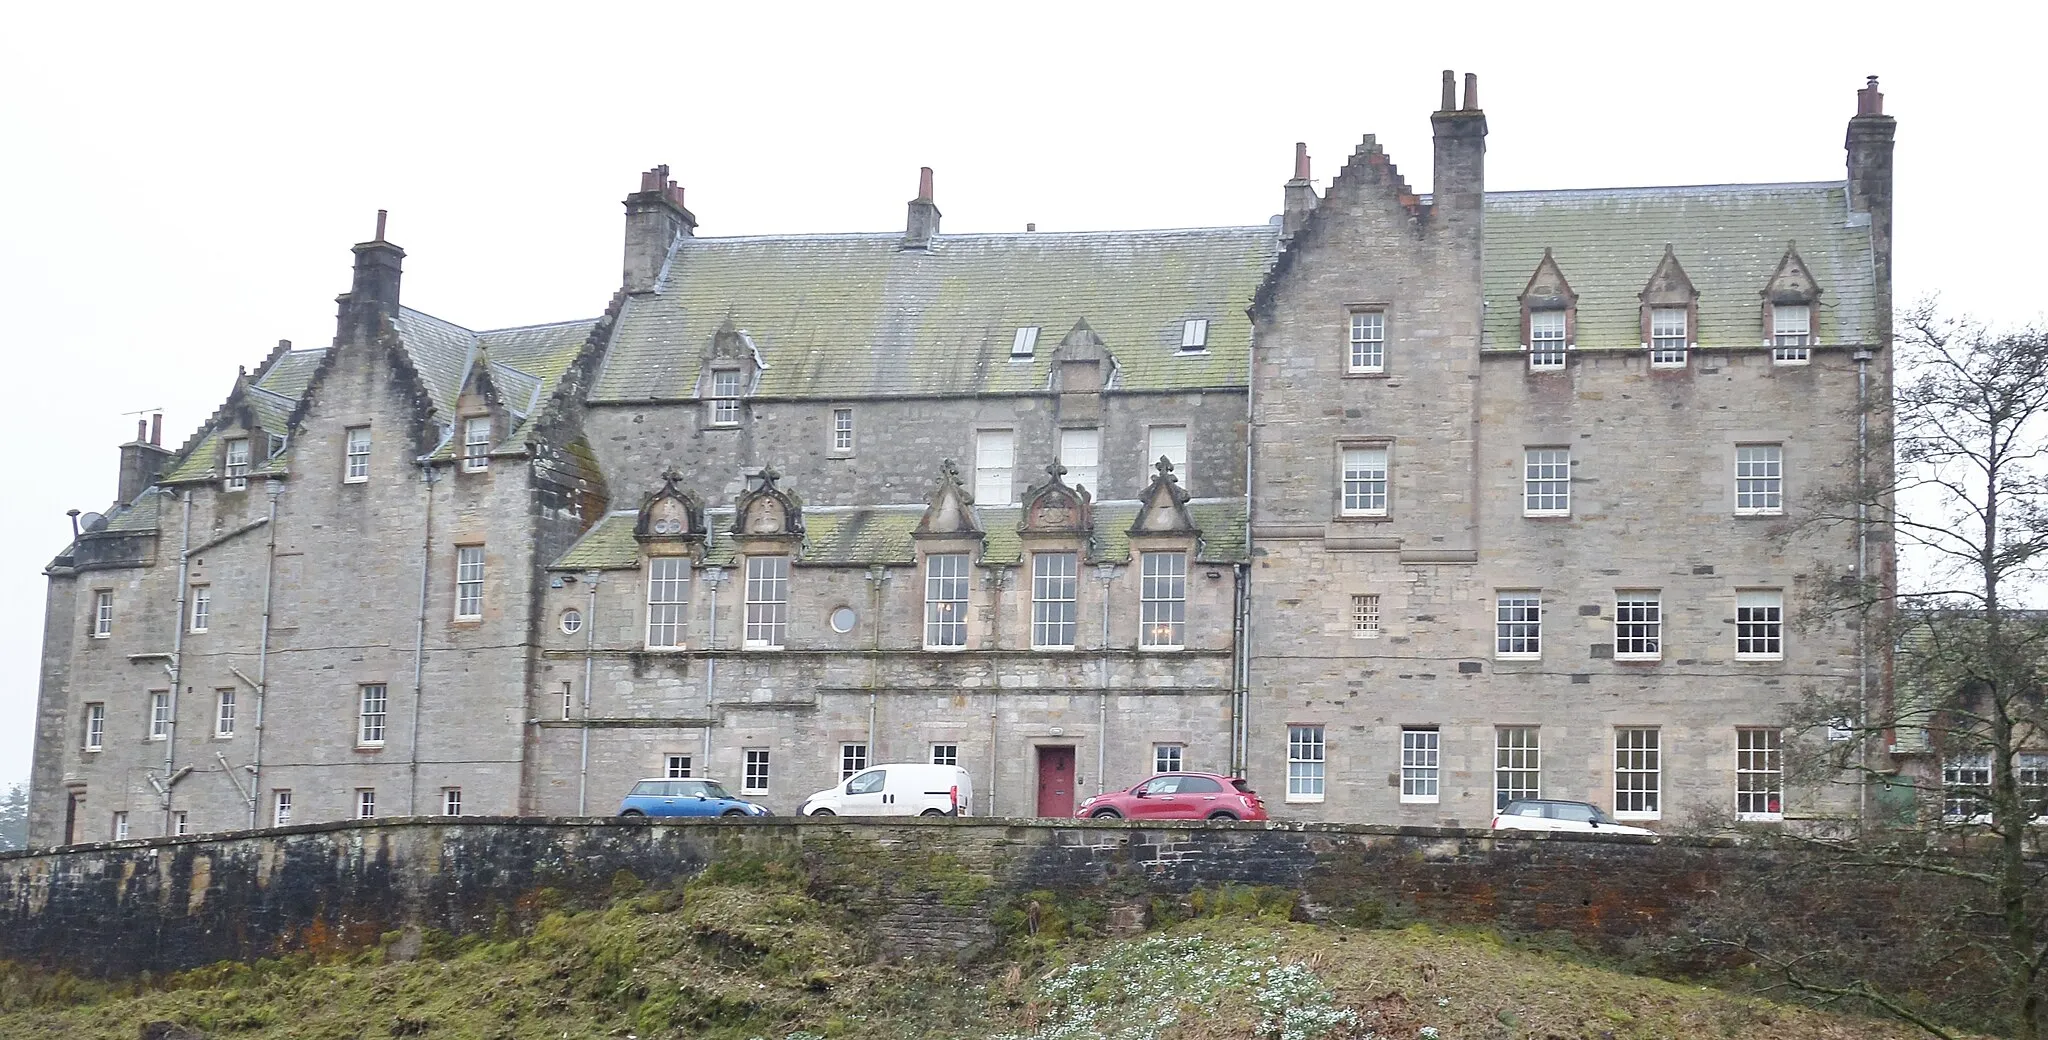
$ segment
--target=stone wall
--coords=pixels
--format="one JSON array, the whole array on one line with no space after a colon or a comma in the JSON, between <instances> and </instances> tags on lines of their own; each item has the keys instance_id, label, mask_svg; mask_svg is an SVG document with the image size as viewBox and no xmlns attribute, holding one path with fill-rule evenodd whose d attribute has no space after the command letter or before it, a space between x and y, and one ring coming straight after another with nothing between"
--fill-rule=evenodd
<instances>
[{"instance_id":1,"label":"stone wall","mask_svg":"<svg viewBox=\"0 0 2048 1040\"><path fill-rule=\"evenodd\" d=\"M1281 825L1030 823L939 819L896 822L794 819L725 822L535 819L393 820L357 825L311 825L202 839L160 839L82 846L60 852L0 855L0 959L94 976L117 977L295 952L340 953L376 943L385 934L414 928L469 934L522 926L540 905L602 903L621 870L655 887L693 877L714 861L753 858L800 862L813 895L872 921L874 948L886 956L970 956L1000 939L994 923L1037 900L1084 900L1113 919L1142 920L1158 898L1234 883L1297 891L1301 916L1361 924L1412 916L1525 931L1562 930L1596 947L1616 949L1686 934L1725 883L1780 875L1787 854L1704 840L1549 836L1497 838L1484 831L1307 824ZM1905 940L1915 917L1903 895L1886 888L1853 886L1855 928L1867 940ZM1792 940L1840 926L1842 904L1803 897L1783 904L1782 933Z\"/></svg>"}]
</instances>

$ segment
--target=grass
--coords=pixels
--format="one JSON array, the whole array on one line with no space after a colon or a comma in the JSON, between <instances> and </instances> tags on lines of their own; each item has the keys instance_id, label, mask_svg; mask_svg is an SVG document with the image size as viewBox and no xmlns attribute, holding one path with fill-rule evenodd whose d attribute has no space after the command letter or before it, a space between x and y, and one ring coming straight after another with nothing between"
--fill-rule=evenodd
<instances>
[{"instance_id":1,"label":"grass","mask_svg":"<svg viewBox=\"0 0 2048 1040\"><path fill-rule=\"evenodd\" d=\"M1004 950L969 967L878 963L858 914L811 898L798 871L770 862L704 877L678 889L646 891L622 877L606 910L545 912L524 934L464 938L388 936L377 949L319 964L305 957L232 965L116 985L0 969L0 1037L133 1039L144 1021L168 1019L219 1038L342 1040L385 1037L769 1040L902 1040L1007 1037L1017 1040L1329 1040L1365 1037L1454 1040L1782 1038L1788 1040L1914 1037L1909 1029L1727 991L1640 977L1475 932L1309 925L1288 920L1288 901L1251 890L1204 893L1145 936L1104 938L1093 914L1043 912L1037 930L1015 932Z\"/></svg>"}]
</instances>

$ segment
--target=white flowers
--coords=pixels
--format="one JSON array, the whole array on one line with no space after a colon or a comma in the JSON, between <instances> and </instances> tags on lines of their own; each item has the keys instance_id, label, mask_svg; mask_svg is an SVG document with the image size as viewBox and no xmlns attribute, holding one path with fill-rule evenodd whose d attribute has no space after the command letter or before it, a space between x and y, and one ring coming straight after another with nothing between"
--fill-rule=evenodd
<instances>
[{"instance_id":1,"label":"white flowers","mask_svg":"<svg viewBox=\"0 0 2048 1040\"><path fill-rule=\"evenodd\" d=\"M1266 942L1219 943L1198 936L1178 939L1158 937L1113 945L1095 962L1074 965L1043 980L1038 994L1053 1007L1047 1023L1027 1037L1010 1034L997 1040L1152 1040L1186 1015L1217 1004L1227 991L1247 993L1260 1014L1259 1036L1276 1040L1318 1040L1343 1027L1357 1027L1357 1013L1337 1006L1327 987L1303 964L1282 964Z\"/></svg>"}]
</instances>

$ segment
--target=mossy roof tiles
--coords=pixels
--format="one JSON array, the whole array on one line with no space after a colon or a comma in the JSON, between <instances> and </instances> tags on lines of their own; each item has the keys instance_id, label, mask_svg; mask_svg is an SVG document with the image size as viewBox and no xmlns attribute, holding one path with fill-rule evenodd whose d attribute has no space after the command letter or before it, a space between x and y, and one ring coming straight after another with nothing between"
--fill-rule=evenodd
<instances>
[{"instance_id":1,"label":"mossy roof tiles","mask_svg":"<svg viewBox=\"0 0 2048 1040\"><path fill-rule=\"evenodd\" d=\"M1849 212L1844 182L1509 192L1489 192L1486 199L1484 281L1487 306L1484 347L1511 350L1521 347L1520 296L1548 247L1578 298L1575 342L1578 349L1641 348L1640 295L1669 245L1698 292L1699 321L1693 340L1704 347L1762 347L1762 292L1792 241L1824 290L1814 313L1816 341L1824 345L1876 343L1880 329L1867 217Z\"/></svg>"},{"instance_id":2,"label":"mossy roof tiles","mask_svg":"<svg viewBox=\"0 0 2048 1040\"><path fill-rule=\"evenodd\" d=\"M1119 386L1139 391L1244 386L1252 330L1244 308L1277 251L1277 228L1264 226L1160 231L941 235L930 251L902 250L897 234L683 239L660 290L629 299L591 397L602 402L694 397L703 358L720 324L728 317L751 338L766 366L754 394L765 397L839 398L1018 392L1047 387L1053 350L1076 322L1085 319L1116 357ZM1206 351L1181 352L1183 323L1194 318L1209 321ZM1013 334L1023 326L1040 327L1034 357L1012 361Z\"/></svg>"}]
</instances>

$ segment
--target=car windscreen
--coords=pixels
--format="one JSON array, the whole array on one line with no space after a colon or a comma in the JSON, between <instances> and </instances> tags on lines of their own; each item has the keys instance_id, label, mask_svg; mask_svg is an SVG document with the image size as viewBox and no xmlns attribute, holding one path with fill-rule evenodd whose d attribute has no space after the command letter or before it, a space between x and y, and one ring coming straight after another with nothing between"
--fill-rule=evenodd
<instances>
[{"instance_id":1,"label":"car windscreen","mask_svg":"<svg viewBox=\"0 0 2048 1040\"><path fill-rule=\"evenodd\" d=\"M725 799L732 799L733 797L718 781L701 781L703 792L708 798Z\"/></svg>"}]
</instances>

